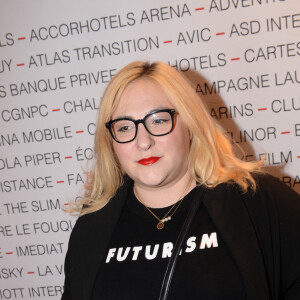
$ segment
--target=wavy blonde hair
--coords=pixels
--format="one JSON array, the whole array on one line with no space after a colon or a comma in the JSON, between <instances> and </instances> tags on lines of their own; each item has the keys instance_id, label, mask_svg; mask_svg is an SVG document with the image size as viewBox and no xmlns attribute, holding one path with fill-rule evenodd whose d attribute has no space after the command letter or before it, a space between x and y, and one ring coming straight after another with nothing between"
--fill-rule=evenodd
<instances>
[{"instance_id":1,"label":"wavy blonde hair","mask_svg":"<svg viewBox=\"0 0 300 300\"><path fill-rule=\"evenodd\" d=\"M165 63L157 62L151 64L147 62L137 61L126 66L117 73L107 86L101 101L95 137L94 152L96 161L92 171L87 173L87 181L85 185L85 194L82 199L70 208L70 212L76 212L82 215L99 210L111 199L122 184L125 173L119 163L112 146L112 137L104 124L110 120L124 90L130 83L139 78L145 78L151 80L159 86L168 97L174 108L180 115L181 119L192 135L188 169L197 183L209 187L214 187L221 183L228 182L236 183L244 192L249 188L256 189L256 183L251 173L260 172L261 162L245 162L237 158L233 151L232 145L225 135L224 131L210 116L201 100L187 79L180 73Z\"/></svg>"}]
</instances>

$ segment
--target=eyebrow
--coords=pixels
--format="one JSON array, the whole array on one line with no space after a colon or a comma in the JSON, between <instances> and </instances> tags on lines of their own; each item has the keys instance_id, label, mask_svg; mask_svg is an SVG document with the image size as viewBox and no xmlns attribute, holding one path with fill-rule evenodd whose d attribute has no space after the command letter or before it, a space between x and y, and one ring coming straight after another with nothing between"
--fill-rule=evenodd
<instances>
[{"instance_id":1,"label":"eyebrow","mask_svg":"<svg viewBox=\"0 0 300 300\"><path fill-rule=\"evenodd\" d=\"M149 114L150 114L155 111L159 110L168 109L172 109L172 108L164 106L160 106L155 108L154 108L147 112L144 116L144 117ZM120 115L122 116L118 116L114 118L115 120L118 119L129 118L134 120L135 119L131 116L125 115Z\"/></svg>"}]
</instances>

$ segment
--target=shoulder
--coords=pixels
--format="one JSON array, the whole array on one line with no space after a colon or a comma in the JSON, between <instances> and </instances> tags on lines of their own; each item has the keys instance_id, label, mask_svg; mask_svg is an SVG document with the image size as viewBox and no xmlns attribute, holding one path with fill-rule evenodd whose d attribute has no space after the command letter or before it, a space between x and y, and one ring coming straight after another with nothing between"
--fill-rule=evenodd
<instances>
[{"instance_id":1,"label":"shoulder","mask_svg":"<svg viewBox=\"0 0 300 300\"><path fill-rule=\"evenodd\" d=\"M74 240L78 240L79 238L86 239L90 239L94 236L99 234L99 231L101 231L105 234L109 230L110 226L113 226L118 219L121 212L126 201L127 195L131 189L132 183L129 179L125 179L124 184L119 188L117 192L105 206L99 210L88 214L83 215L78 218L76 223L73 229L71 234L70 241Z\"/></svg>"},{"instance_id":2,"label":"shoulder","mask_svg":"<svg viewBox=\"0 0 300 300\"><path fill-rule=\"evenodd\" d=\"M277 232L280 245L282 263L284 274L290 274L286 277L293 277L295 278L300 275L300 223L300 195L277 178L270 175L265 175L256 177L258 185L257 189L253 196L248 198L247 205L251 207L255 217L261 222L262 216L270 225L270 232Z\"/></svg>"},{"instance_id":3,"label":"shoulder","mask_svg":"<svg viewBox=\"0 0 300 300\"><path fill-rule=\"evenodd\" d=\"M297 219L299 218L300 210L300 195L277 178L271 175L266 174L262 175L254 176L257 183L257 189L253 195L253 197L258 197L261 201L265 202L272 201L281 217L286 217L290 218L297 214Z\"/></svg>"},{"instance_id":4,"label":"shoulder","mask_svg":"<svg viewBox=\"0 0 300 300\"><path fill-rule=\"evenodd\" d=\"M229 201L233 207L239 207L239 202L242 201L245 205L250 215L253 215L257 219L264 221L268 220L274 222L280 222L280 224L296 224L300 231L300 195L277 178L268 174L253 175L257 185L256 190L252 190L250 189L245 193L241 190L237 184L231 183L226 183L218 185L213 191L213 196L222 197L226 197L226 201Z\"/></svg>"},{"instance_id":5,"label":"shoulder","mask_svg":"<svg viewBox=\"0 0 300 300\"><path fill-rule=\"evenodd\" d=\"M277 178L268 174L254 175L257 186L255 191L250 190L246 193L239 192L241 197L249 211L258 217L275 218L281 223L296 223L300 225L300 195ZM236 187L231 189L235 189L235 193L239 189Z\"/></svg>"},{"instance_id":6,"label":"shoulder","mask_svg":"<svg viewBox=\"0 0 300 300\"><path fill-rule=\"evenodd\" d=\"M260 226L260 232L265 232L263 243L265 246L265 242L271 235L273 246L269 252L272 253L277 253L280 261L277 266L281 265L281 279L283 292L287 295L293 295L291 299L299 299L300 295L300 234L300 195L276 178L267 174L266 176L260 176L257 180L258 185L257 190L253 196L248 199L248 206L251 207L251 202L256 203L251 208L257 224L261 224L265 222L267 226ZM275 241L278 240L278 245Z\"/></svg>"}]
</instances>

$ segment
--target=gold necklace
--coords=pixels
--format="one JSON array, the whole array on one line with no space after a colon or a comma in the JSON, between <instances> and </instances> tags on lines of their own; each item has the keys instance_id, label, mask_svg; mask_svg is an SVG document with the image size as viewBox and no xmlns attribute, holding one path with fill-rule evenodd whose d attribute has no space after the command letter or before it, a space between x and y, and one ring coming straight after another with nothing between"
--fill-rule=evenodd
<instances>
[{"instance_id":1,"label":"gold necklace","mask_svg":"<svg viewBox=\"0 0 300 300\"><path fill-rule=\"evenodd\" d=\"M156 226L158 230L160 230L164 228L164 223L171 220L172 217L175 213L181 204L184 198L186 192L190 186L192 181L192 177L188 184L183 193L179 199L169 210L164 216L161 220L149 207L148 208L145 204L138 196L137 192L134 184L134 193L136 197L144 206L158 221L157 226ZM171 213L170 215L168 214Z\"/></svg>"}]
</instances>

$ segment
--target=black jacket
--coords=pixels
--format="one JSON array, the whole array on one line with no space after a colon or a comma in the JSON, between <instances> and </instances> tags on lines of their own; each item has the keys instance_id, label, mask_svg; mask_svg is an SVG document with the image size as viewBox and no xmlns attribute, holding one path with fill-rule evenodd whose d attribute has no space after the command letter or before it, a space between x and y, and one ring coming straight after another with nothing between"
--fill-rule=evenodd
<instances>
[{"instance_id":1,"label":"black jacket","mask_svg":"<svg viewBox=\"0 0 300 300\"><path fill-rule=\"evenodd\" d=\"M258 188L256 192L249 192L243 195L234 184L221 184L214 188L207 191L204 197L203 203L237 263L245 284L247 298L252 300L277 300L281 299L288 300L300 300L300 196L277 179L268 175L257 178ZM62 300L90 300L93 286L100 265L105 256L110 238L117 222L128 194L132 186L132 181L128 179L118 192L104 208L94 213L82 216L78 220L71 234L65 264L65 289Z\"/></svg>"}]
</instances>

